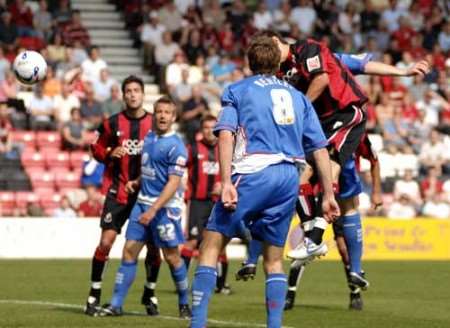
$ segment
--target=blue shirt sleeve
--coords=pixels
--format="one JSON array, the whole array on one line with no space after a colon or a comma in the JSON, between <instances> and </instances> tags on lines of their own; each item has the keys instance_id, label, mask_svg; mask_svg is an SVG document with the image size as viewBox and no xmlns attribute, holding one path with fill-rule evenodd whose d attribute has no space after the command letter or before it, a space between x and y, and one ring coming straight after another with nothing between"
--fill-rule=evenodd
<instances>
[{"instance_id":1,"label":"blue shirt sleeve","mask_svg":"<svg viewBox=\"0 0 450 328\"><path fill-rule=\"evenodd\" d=\"M368 53L356 54L334 53L334 56L338 59L345 65L346 65L351 72L351 73L356 75L360 74L364 74L365 65L370 61L372 60L374 54Z\"/></svg>"},{"instance_id":2,"label":"blue shirt sleeve","mask_svg":"<svg viewBox=\"0 0 450 328\"><path fill-rule=\"evenodd\" d=\"M236 107L237 109L237 102L235 98L230 89L231 88L226 88L222 96L221 101L222 108L219 114L218 120L214 129L214 134L217 136L221 130L226 130L230 131L234 133L238 130L238 117Z\"/></svg>"},{"instance_id":3,"label":"blue shirt sleeve","mask_svg":"<svg viewBox=\"0 0 450 328\"><path fill-rule=\"evenodd\" d=\"M305 106L304 117L303 137L302 142L303 147L306 155L321 148L327 147L328 143L315 110L314 110L313 106L309 100L305 97L303 97Z\"/></svg>"},{"instance_id":4,"label":"blue shirt sleeve","mask_svg":"<svg viewBox=\"0 0 450 328\"><path fill-rule=\"evenodd\" d=\"M176 175L182 177L184 173L186 167L187 159L187 152L185 147L181 140L177 138L177 142L172 145L168 153L168 175Z\"/></svg>"}]
</instances>

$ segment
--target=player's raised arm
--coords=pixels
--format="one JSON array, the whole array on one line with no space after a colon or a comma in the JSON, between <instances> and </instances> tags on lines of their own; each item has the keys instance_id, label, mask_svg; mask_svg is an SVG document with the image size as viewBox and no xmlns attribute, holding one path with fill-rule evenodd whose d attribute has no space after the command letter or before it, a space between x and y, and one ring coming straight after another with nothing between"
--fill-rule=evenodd
<instances>
[{"instance_id":1,"label":"player's raised arm","mask_svg":"<svg viewBox=\"0 0 450 328\"><path fill-rule=\"evenodd\" d=\"M105 119L96 132L97 134L97 139L92 143L90 147L94 158L99 162L106 163L110 154L111 150L110 146L111 128L108 119Z\"/></svg>"}]
</instances>

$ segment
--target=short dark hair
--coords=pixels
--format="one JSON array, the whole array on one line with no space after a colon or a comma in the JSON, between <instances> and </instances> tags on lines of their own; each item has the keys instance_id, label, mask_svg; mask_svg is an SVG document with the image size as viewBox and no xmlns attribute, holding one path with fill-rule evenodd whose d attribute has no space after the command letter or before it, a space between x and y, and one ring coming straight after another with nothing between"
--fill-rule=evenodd
<instances>
[{"instance_id":1,"label":"short dark hair","mask_svg":"<svg viewBox=\"0 0 450 328\"><path fill-rule=\"evenodd\" d=\"M273 75L278 71L281 57L281 53L277 45L274 40L270 37L266 36L259 36L261 37L254 38L251 42L248 49L247 54L248 59L250 68L254 74L268 74Z\"/></svg>"},{"instance_id":2,"label":"short dark hair","mask_svg":"<svg viewBox=\"0 0 450 328\"><path fill-rule=\"evenodd\" d=\"M200 125L202 128L205 122L213 121L217 121L217 118L215 116L211 114L206 114L208 115L203 116L200 122Z\"/></svg>"},{"instance_id":3,"label":"short dark hair","mask_svg":"<svg viewBox=\"0 0 450 328\"><path fill-rule=\"evenodd\" d=\"M155 111L156 109L156 107L160 104L168 104L173 105L176 109L176 105L175 103L171 97L166 95L163 95L154 102L153 107Z\"/></svg>"},{"instance_id":4,"label":"short dark hair","mask_svg":"<svg viewBox=\"0 0 450 328\"><path fill-rule=\"evenodd\" d=\"M271 38L275 37L280 40L280 42L284 44L288 44L288 43L284 37L279 33L275 31L271 30L265 30L258 32L254 35L252 39L256 39L262 37L267 37Z\"/></svg>"},{"instance_id":5,"label":"short dark hair","mask_svg":"<svg viewBox=\"0 0 450 328\"><path fill-rule=\"evenodd\" d=\"M122 93L125 93L125 89L128 84L135 83L139 84L142 90L143 93L144 91L144 83L142 79L136 76L132 75L129 76L123 80L121 87Z\"/></svg>"}]
</instances>

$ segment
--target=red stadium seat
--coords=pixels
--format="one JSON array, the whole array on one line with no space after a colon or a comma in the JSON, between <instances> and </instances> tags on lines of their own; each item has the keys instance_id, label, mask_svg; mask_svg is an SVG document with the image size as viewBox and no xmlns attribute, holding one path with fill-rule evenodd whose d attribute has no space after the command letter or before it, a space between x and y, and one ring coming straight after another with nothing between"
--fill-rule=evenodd
<instances>
[{"instance_id":1,"label":"red stadium seat","mask_svg":"<svg viewBox=\"0 0 450 328\"><path fill-rule=\"evenodd\" d=\"M15 193L15 203L17 207L21 209L25 209L28 203L31 202L35 203L39 201L39 196L35 192L25 191L20 191Z\"/></svg>"},{"instance_id":2,"label":"red stadium seat","mask_svg":"<svg viewBox=\"0 0 450 328\"><path fill-rule=\"evenodd\" d=\"M82 166L83 162L89 158L89 156L87 152L77 151L75 151L70 153L70 165L73 170L82 170Z\"/></svg>"},{"instance_id":3,"label":"red stadium seat","mask_svg":"<svg viewBox=\"0 0 450 328\"><path fill-rule=\"evenodd\" d=\"M52 169L58 167L63 167L69 169L70 167L70 157L68 152L62 151L55 149L50 148L46 150L45 151L45 158L46 166L50 169Z\"/></svg>"},{"instance_id":4,"label":"red stadium seat","mask_svg":"<svg viewBox=\"0 0 450 328\"><path fill-rule=\"evenodd\" d=\"M56 185L60 190L64 188L80 188L81 185L80 180L80 176L73 172L58 172L60 173L56 173L55 179Z\"/></svg>"},{"instance_id":5,"label":"red stadium seat","mask_svg":"<svg viewBox=\"0 0 450 328\"><path fill-rule=\"evenodd\" d=\"M36 135L34 131L11 131L11 136L13 141L19 143L23 144L25 147L25 149L30 149L28 148L34 149L36 146Z\"/></svg>"},{"instance_id":6,"label":"red stadium seat","mask_svg":"<svg viewBox=\"0 0 450 328\"><path fill-rule=\"evenodd\" d=\"M37 145L42 151L42 149L55 148L60 149L61 147L61 137L59 133L59 132L38 131L40 132L37 132Z\"/></svg>"},{"instance_id":7,"label":"red stadium seat","mask_svg":"<svg viewBox=\"0 0 450 328\"><path fill-rule=\"evenodd\" d=\"M26 49L38 51L44 48L45 44L43 40L41 38L37 37L20 37L19 40L19 46Z\"/></svg>"},{"instance_id":8,"label":"red stadium seat","mask_svg":"<svg viewBox=\"0 0 450 328\"><path fill-rule=\"evenodd\" d=\"M33 188L54 188L55 177L53 172L47 171L31 171L30 174L30 178Z\"/></svg>"},{"instance_id":9,"label":"red stadium seat","mask_svg":"<svg viewBox=\"0 0 450 328\"><path fill-rule=\"evenodd\" d=\"M22 164L26 169L30 167L39 167L44 168L45 164L44 158L40 152L36 152L33 148L33 150L29 149L30 150L26 150L22 153L21 158Z\"/></svg>"},{"instance_id":10,"label":"red stadium seat","mask_svg":"<svg viewBox=\"0 0 450 328\"><path fill-rule=\"evenodd\" d=\"M10 215L14 212L15 206L15 196L13 192L7 192L4 191L0 192L0 216L6 216Z\"/></svg>"},{"instance_id":11,"label":"red stadium seat","mask_svg":"<svg viewBox=\"0 0 450 328\"><path fill-rule=\"evenodd\" d=\"M59 193L54 193L54 192L50 194L42 194L40 197L40 203L46 214L50 216L53 215L53 211L57 208L59 207L61 196Z\"/></svg>"}]
</instances>

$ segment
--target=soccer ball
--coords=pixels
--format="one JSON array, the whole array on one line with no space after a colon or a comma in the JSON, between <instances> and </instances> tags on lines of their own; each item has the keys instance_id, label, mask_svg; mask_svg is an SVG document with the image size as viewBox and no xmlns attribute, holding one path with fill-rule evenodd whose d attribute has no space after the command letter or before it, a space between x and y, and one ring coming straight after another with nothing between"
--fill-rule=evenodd
<instances>
[{"instance_id":1,"label":"soccer ball","mask_svg":"<svg viewBox=\"0 0 450 328\"><path fill-rule=\"evenodd\" d=\"M24 84L31 85L43 80L45 78L47 70L47 64L45 60L42 55L35 51L25 51L19 54L18 54L14 61L13 65L13 69L16 76L19 81Z\"/></svg>"}]
</instances>

